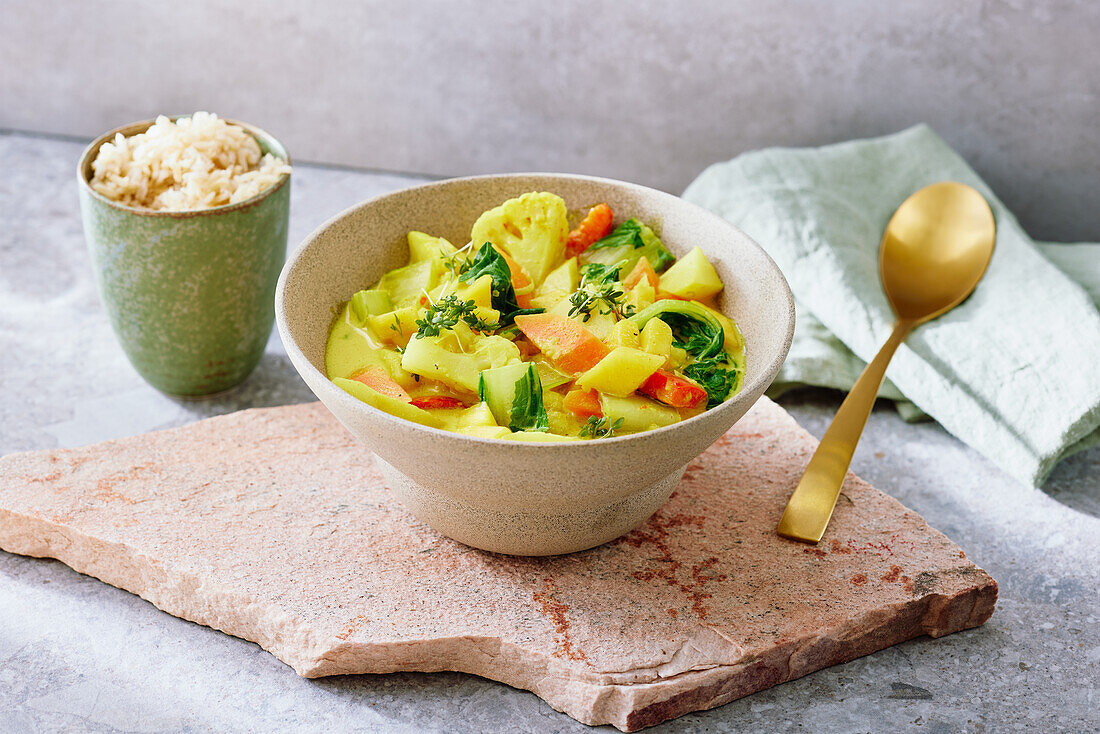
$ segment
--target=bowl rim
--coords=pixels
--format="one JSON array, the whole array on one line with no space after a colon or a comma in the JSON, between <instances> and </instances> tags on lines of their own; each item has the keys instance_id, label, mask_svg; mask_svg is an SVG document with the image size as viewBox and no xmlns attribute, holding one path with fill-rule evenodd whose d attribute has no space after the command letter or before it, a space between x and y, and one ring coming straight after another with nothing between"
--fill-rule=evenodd
<instances>
[{"instance_id":1,"label":"bowl rim","mask_svg":"<svg viewBox=\"0 0 1100 734\"><path fill-rule=\"evenodd\" d=\"M101 194L90 185L91 165L103 144L112 141L119 132L128 137L145 132L162 116L174 122L180 119L192 117L194 113L177 115L159 115L155 118L138 121L121 125L100 135L87 145L79 157L76 169L78 184L83 192L91 196L100 203L121 211L138 216L180 219L208 216L251 207L273 194L287 184L292 172L284 172L275 183L242 201L207 208L183 210L162 210L146 209L124 205ZM271 134L257 126L218 115L219 119L242 128L259 143L267 145L277 157L292 165L291 159L284 145Z\"/></svg>"},{"instance_id":2,"label":"bowl rim","mask_svg":"<svg viewBox=\"0 0 1100 734\"><path fill-rule=\"evenodd\" d=\"M758 391L761 396L786 359L793 339L795 320L795 309L793 295L788 282L773 258L753 239L727 220L708 210L673 194L637 184L603 177L553 172L516 172L447 178L391 191L370 198L342 210L315 228L287 257L277 283L275 297L275 318L280 337L293 365L300 371L299 362L318 377L335 398L356 410L365 410L398 427L419 429L444 440L460 439L479 447L506 447L520 451L566 452L586 446L590 448L606 447L666 436L673 432L711 421L737 404L737 397ZM424 425L398 417L362 402L337 386L307 358L294 339L286 322L285 301L285 283L307 249L329 228L353 213L387 198L402 195L413 189L443 188L461 183L489 181L505 181L519 178L539 178L586 182L625 188L676 201L694 210L697 215L713 220L742 233L770 265L777 277L784 301L787 305L782 348L752 383L744 383L739 393L721 404L688 419L666 426L637 433L596 440L533 442L477 437Z\"/></svg>"}]
</instances>

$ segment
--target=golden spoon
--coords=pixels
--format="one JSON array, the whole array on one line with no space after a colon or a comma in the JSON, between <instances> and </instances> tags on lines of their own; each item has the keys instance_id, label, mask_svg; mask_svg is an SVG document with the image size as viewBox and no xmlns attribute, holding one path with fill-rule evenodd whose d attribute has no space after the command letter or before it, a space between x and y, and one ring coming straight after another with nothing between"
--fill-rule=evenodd
<instances>
[{"instance_id":1,"label":"golden spoon","mask_svg":"<svg viewBox=\"0 0 1100 734\"><path fill-rule=\"evenodd\" d=\"M859 378L840 407L810 461L779 522L778 534L792 539L812 543L819 542L830 520L845 475L893 354L914 327L952 309L970 295L982 277L991 258L995 241L995 221L987 201L972 187L956 182L944 182L927 186L908 197L896 211L885 229L880 250L880 275L887 298L898 318L890 337Z\"/></svg>"}]
</instances>

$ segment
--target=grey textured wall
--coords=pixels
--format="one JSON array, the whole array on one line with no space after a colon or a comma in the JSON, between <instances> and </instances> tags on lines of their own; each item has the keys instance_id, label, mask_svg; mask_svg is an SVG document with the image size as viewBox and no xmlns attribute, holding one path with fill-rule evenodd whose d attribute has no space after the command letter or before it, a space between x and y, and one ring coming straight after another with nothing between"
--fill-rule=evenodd
<instances>
[{"instance_id":1,"label":"grey textured wall","mask_svg":"<svg viewBox=\"0 0 1100 734\"><path fill-rule=\"evenodd\" d=\"M0 0L0 127L91 137L118 124L164 112L210 110L256 123L282 138L297 159L444 175L536 169L604 174L679 192L706 164L760 146L818 144L893 131L926 120L977 167L1035 235L1052 239L1100 239L1100 4L1091 0L1056 2L941 0L895 3L878 0L710 1L408 2L159 2L64 0L47 3Z\"/></svg>"}]
</instances>

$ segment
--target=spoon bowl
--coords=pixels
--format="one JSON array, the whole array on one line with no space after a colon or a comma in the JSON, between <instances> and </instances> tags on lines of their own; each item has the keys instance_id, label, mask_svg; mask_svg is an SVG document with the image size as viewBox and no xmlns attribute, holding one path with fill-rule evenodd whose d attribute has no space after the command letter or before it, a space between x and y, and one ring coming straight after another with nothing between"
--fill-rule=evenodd
<instances>
[{"instance_id":1,"label":"spoon bowl","mask_svg":"<svg viewBox=\"0 0 1100 734\"><path fill-rule=\"evenodd\" d=\"M780 520L777 532L782 536L809 543L819 542L827 527L853 455L894 352L915 326L945 313L967 299L984 275L993 253L996 231L993 214L986 200L974 188L958 182L943 182L924 187L907 198L899 207L885 228L880 250L880 275L885 293L898 319L889 339L867 366L845 399L811 459Z\"/></svg>"},{"instance_id":2,"label":"spoon bowl","mask_svg":"<svg viewBox=\"0 0 1100 734\"><path fill-rule=\"evenodd\" d=\"M972 187L956 182L942 182L920 189L905 200L892 217L885 230L880 251L880 275L886 296L898 318L920 323L936 317L955 307L969 296L984 274L992 255L995 229L993 214L984 198Z\"/></svg>"}]
</instances>

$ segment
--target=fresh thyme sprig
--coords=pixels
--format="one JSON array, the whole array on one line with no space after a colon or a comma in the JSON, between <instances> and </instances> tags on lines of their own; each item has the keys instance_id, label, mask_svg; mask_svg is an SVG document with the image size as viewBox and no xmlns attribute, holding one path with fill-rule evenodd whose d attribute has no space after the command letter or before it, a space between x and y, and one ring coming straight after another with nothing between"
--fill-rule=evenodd
<instances>
[{"instance_id":1,"label":"fresh thyme sprig","mask_svg":"<svg viewBox=\"0 0 1100 734\"><path fill-rule=\"evenodd\" d=\"M614 314L620 319L629 317L636 311L632 306L623 304L625 293L618 279L619 266L615 265L609 266L598 263L590 263L584 267L579 287L570 297L571 307L567 315L571 317L583 314L582 322L588 322L594 311L601 314Z\"/></svg>"},{"instance_id":2,"label":"fresh thyme sprig","mask_svg":"<svg viewBox=\"0 0 1100 734\"><path fill-rule=\"evenodd\" d=\"M578 437L585 438L609 438L614 436L614 432L620 428L625 420L621 417L609 425L609 419L605 417L590 416L578 434Z\"/></svg>"},{"instance_id":3,"label":"fresh thyme sprig","mask_svg":"<svg viewBox=\"0 0 1100 734\"><path fill-rule=\"evenodd\" d=\"M423 338L427 336L438 336L442 330L453 329L460 321L464 323L476 332L489 333L499 328L499 323L489 323L476 314L476 304L471 300L461 300L453 293L435 302L431 302L423 318L417 318L416 323L418 328L416 338Z\"/></svg>"},{"instance_id":4,"label":"fresh thyme sprig","mask_svg":"<svg viewBox=\"0 0 1100 734\"><path fill-rule=\"evenodd\" d=\"M471 241L451 255L442 258L444 269L450 271L455 279L459 278L473 265L467 255L472 248L473 242Z\"/></svg>"}]
</instances>

